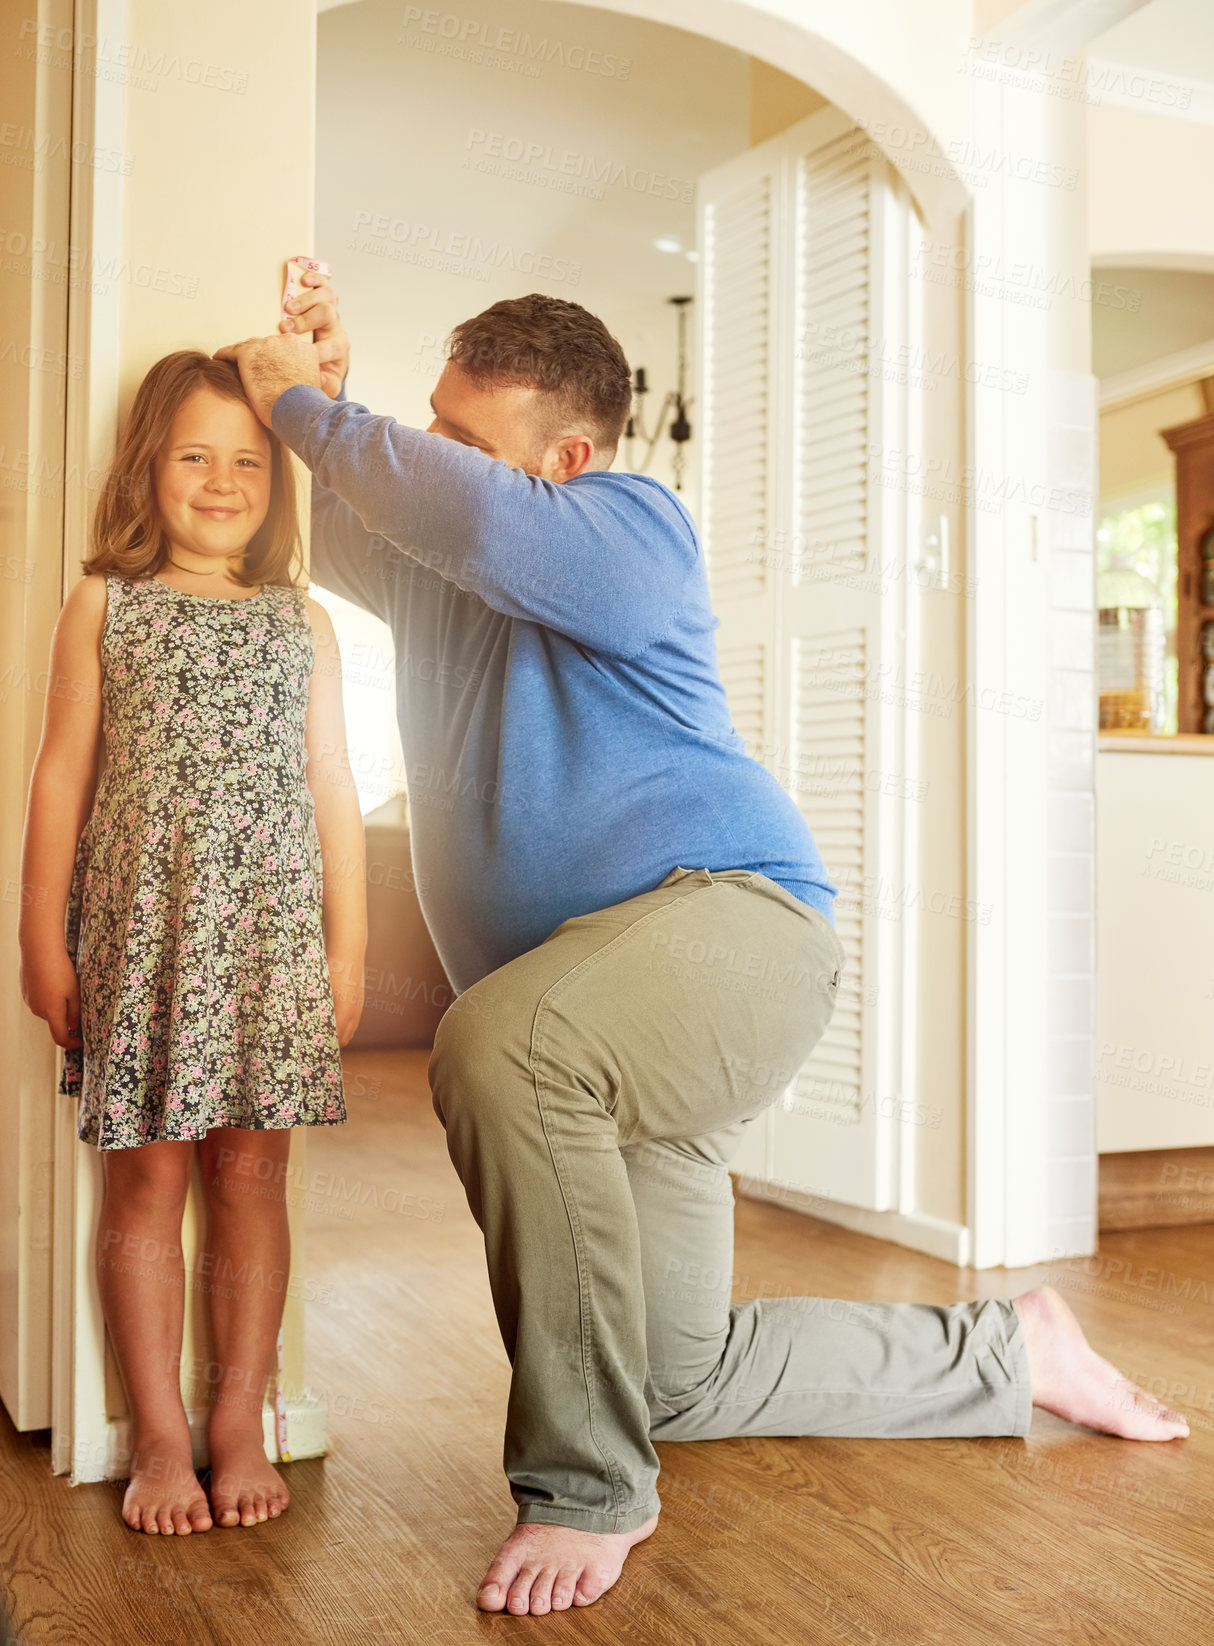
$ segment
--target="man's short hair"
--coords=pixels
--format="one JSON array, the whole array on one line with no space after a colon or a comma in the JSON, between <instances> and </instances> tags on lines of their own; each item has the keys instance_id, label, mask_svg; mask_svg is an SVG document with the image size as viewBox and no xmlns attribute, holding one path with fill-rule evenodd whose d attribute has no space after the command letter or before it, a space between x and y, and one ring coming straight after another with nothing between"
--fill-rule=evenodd
<instances>
[{"instance_id":1,"label":"man's short hair","mask_svg":"<svg viewBox=\"0 0 1214 1646\"><path fill-rule=\"evenodd\" d=\"M576 303L538 293L501 301L454 328L447 341L448 359L482 387L530 386L552 397L552 415L544 436L549 442L564 432L586 431L604 454L615 451L630 413L632 396L631 372L623 350L601 320Z\"/></svg>"}]
</instances>

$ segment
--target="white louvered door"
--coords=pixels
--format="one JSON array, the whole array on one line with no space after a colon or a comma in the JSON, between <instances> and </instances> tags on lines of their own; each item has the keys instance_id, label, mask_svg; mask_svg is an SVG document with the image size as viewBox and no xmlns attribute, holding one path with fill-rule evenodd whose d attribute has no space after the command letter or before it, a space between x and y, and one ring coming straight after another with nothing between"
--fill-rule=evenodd
<instances>
[{"instance_id":1,"label":"white louvered door","mask_svg":"<svg viewBox=\"0 0 1214 1646\"><path fill-rule=\"evenodd\" d=\"M900 1100L905 792L907 717L902 681L910 510L905 490L881 487L905 447L910 413L907 372L888 369L915 332L907 307L910 200L882 158L840 112L828 109L700 179L701 277L700 354L703 528L718 630L718 654L736 729L794 797L840 890L834 918L849 959L834 1017L820 1045L774 1107L752 1128L737 1169L765 1182L875 1210L896 1205Z\"/></svg>"}]
</instances>

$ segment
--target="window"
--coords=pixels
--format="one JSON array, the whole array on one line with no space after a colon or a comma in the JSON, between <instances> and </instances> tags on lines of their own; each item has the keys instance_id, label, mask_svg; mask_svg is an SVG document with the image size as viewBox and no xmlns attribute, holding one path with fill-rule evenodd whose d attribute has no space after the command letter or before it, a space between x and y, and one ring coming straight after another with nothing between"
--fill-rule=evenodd
<instances>
[{"instance_id":1,"label":"window","mask_svg":"<svg viewBox=\"0 0 1214 1646\"><path fill-rule=\"evenodd\" d=\"M1114 587L1117 572L1134 574L1154 591L1163 614L1163 708L1160 732L1174 734L1178 731L1178 673L1177 648L1178 590L1177 528L1175 495L1171 486L1163 482L1149 493L1128 497L1102 499L1096 541L1097 606L1102 608L1107 602L1100 589Z\"/></svg>"}]
</instances>

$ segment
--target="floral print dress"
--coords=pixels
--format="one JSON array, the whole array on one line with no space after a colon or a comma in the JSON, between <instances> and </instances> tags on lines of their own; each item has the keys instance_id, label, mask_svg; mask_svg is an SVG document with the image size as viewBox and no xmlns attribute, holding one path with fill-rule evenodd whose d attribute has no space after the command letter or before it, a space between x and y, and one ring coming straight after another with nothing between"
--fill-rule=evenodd
<instances>
[{"instance_id":1,"label":"floral print dress","mask_svg":"<svg viewBox=\"0 0 1214 1646\"><path fill-rule=\"evenodd\" d=\"M321 911L321 853L306 776L305 728L314 643L302 591L268 585L246 598L218 599L179 592L158 581L107 577L108 608L101 642L103 762L94 805L80 839L67 912L67 944L80 980L82 1049L66 1052L63 1091L80 1095L79 1137L106 1150L162 1140L196 1140L216 1125L261 1129L341 1123L346 1117Z\"/></svg>"}]
</instances>

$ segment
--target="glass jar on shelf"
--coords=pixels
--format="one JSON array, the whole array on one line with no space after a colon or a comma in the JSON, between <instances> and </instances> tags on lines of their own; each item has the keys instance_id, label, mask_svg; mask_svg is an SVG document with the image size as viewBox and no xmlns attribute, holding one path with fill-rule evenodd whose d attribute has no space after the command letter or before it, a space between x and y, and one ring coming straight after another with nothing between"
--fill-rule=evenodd
<instances>
[{"instance_id":1,"label":"glass jar on shelf","mask_svg":"<svg viewBox=\"0 0 1214 1646\"><path fill-rule=\"evenodd\" d=\"M1164 676L1166 639L1162 596L1155 584L1138 570L1129 554L1116 557L1097 579L1098 634L1099 728L1156 733L1163 731L1165 711ZM1214 660L1207 662L1207 679L1214 677Z\"/></svg>"}]
</instances>

